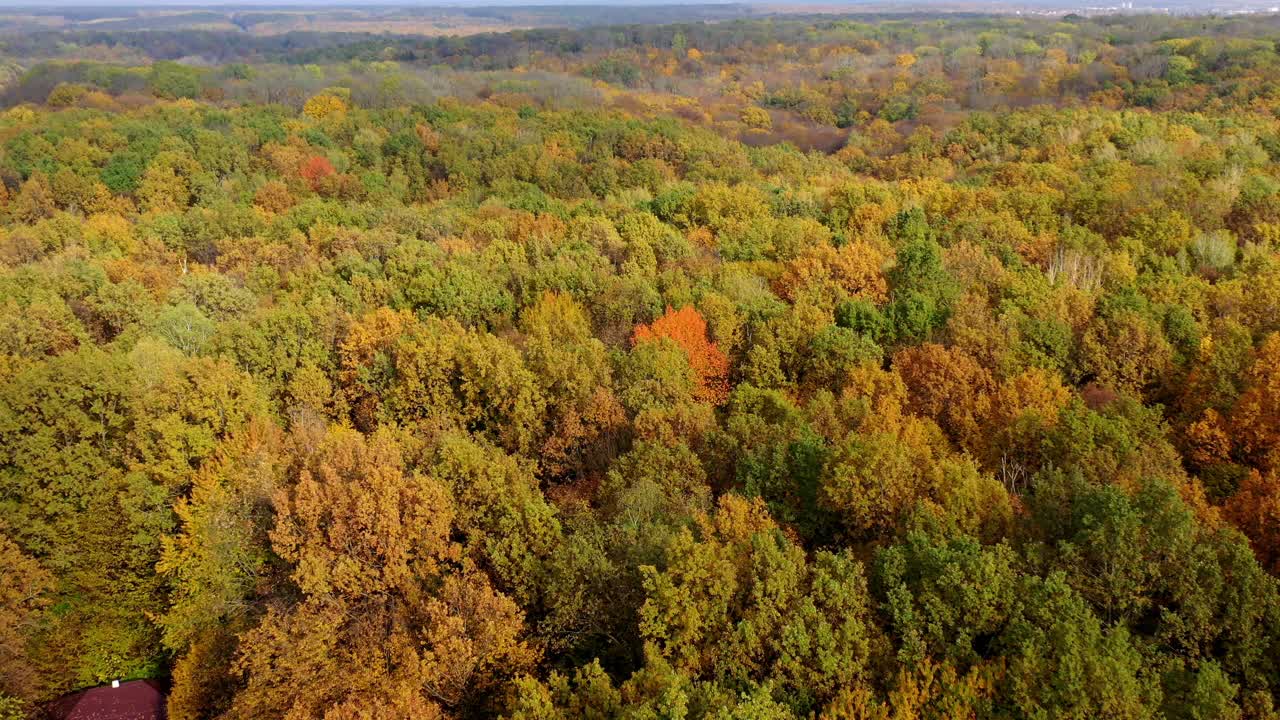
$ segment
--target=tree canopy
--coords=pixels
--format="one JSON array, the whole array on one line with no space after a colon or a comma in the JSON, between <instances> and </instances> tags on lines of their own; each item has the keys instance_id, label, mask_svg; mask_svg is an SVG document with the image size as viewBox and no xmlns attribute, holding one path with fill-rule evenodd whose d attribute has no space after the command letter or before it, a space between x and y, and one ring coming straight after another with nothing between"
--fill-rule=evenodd
<instances>
[{"instance_id":1,"label":"tree canopy","mask_svg":"<svg viewBox=\"0 0 1280 720\"><path fill-rule=\"evenodd\" d=\"M1275 19L955 17L825 16L523 31L458 38L237 39L216 63L179 62L166 32L13 37L0 54L28 53L0 118L0 719L32 712L59 694L120 678L167 680L170 718L447 719L1277 718L1280 686L1280 27Z\"/></svg>"}]
</instances>

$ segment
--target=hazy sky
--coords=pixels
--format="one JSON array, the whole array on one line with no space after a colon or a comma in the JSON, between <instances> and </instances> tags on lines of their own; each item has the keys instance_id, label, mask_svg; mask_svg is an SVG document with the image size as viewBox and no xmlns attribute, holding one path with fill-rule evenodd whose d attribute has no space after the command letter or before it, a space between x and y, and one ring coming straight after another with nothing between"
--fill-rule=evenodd
<instances>
[{"instance_id":1,"label":"hazy sky","mask_svg":"<svg viewBox=\"0 0 1280 720\"><path fill-rule=\"evenodd\" d=\"M571 5L608 5L631 6L653 5L672 6L727 4L778 4L797 3L814 4L806 0L769 0L765 2L748 2L744 0L698 0L682 3L671 0L454 0L399 2L384 0L272 0L268 2L249 0L227 0L212 2L205 0L140 0L129 2L118 0L52 0L35 5L29 0L10 1L0 0L0 8L46 10L53 8L152 8L161 7L204 8L217 9L230 7L241 8L270 8L288 6L319 7L349 6L398 8L410 7L558 6ZM821 5L866 4L867 0L836 0L835 2L823 1ZM920 0L918 4L928 4L930 0Z\"/></svg>"}]
</instances>

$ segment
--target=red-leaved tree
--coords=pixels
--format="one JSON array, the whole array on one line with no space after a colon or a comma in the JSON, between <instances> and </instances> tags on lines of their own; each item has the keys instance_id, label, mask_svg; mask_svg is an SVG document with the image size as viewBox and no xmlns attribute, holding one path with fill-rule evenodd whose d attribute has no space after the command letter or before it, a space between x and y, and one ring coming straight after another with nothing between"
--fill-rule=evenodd
<instances>
[{"instance_id":1,"label":"red-leaved tree","mask_svg":"<svg viewBox=\"0 0 1280 720\"><path fill-rule=\"evenodd\" d=\"M717 405L722 403L728 398L729 388L728 376L729 364L728 359L715 343L708 339L706 322L697 310L690 305L678 310L668 307L664 315L649 325L641 324L636 327L633 336L633 344L665 338L671 339L687 354L691 366L698 379L697 399Z\"/></svg>"},{"instance_id":2,"label":"red-leaved tree","mask_svg":"<svg viewBox=\"0 0 1280 720\"><path fill-rule=\"evenodd\" d=\"M336 174L336 170L328 159L322 156L314 156L304 162L300 168L299 173L313 191L317 190L324 180Z\"/></svg>"}]
</instances>

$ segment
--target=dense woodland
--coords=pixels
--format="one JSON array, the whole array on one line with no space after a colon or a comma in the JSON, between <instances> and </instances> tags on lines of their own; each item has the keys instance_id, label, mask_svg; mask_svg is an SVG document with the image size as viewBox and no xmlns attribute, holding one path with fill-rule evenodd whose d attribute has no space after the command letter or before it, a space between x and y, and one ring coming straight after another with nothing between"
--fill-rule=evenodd
<instances>
[{"instance_id":1,"label":"dense woodland","mask_svg":"<svg viewBox=\"0 0 1280 720\"><path fill-rule=\"evenodd\" d=\"M1280 23L1275 19L1137 18L819 18L481 36L465 39L384 38L201 67L165 61L135 35L16 53L0 129L0 719L34 717L47 699L116 678L160 678L170 685L169 718L687 719L1280 718Z\"/></svg>"}]
</instances>

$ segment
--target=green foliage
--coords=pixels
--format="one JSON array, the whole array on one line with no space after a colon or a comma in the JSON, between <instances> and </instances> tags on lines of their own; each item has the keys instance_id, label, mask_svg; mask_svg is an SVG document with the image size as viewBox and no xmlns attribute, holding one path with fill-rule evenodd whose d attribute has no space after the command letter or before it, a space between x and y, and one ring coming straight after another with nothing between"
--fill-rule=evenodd
<instances>
[{"instance_id":1,"label":"green foliage","mask_svg":"<svg viewBox=\"0 0 1280 720\"><path fill-rule=\"evenodd\" d=\"M152 66L148 79L148 86L152 93L163 99L196 98L201 92L201 75L197 69L170 62L158 62Z\"/></svg>"},{"instance_id":2,"label":"green foliage","mask_svg":"<svg viewBox=\"0 0 1280 720\"><path fill-rule=\"evenodd\" d=\"M588 76L602 81L630 87L637 85L640 79L640 70L630 63L619 58L604 58L584 72Z\"/></svg>"}]
</instances>

